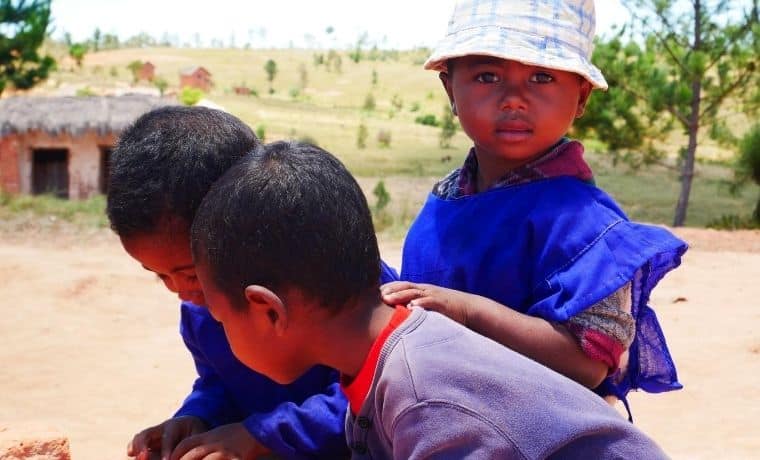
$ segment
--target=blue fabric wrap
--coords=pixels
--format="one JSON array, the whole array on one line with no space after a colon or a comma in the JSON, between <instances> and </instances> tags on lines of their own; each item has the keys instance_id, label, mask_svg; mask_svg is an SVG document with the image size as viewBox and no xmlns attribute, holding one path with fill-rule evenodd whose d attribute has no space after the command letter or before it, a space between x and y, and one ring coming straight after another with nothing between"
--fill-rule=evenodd
<instances>
[{"instance_id":1,"label":"blue fabric wrap","mask_svg":"<svg viewBox=\"0 0 760 460\"><path fill-rule=\"evenodd\" d=\"M663 228L630 222L612 198L598 188L574 178L562 177L497 189L453 200L443 200L431 194L409 231L404 245L401 279L428 283L485 296L523 313L558 322L563 322L610 295L632 281L633 299L632 313L636 321L636 335L630 350L627 372L614 374L597 389L600 394L614 394L623 399L630 389L640 388L650 392L662 392L682 388L654 311L647 304L652 290L666 273L679 265L687 245Z\"/></svg>"},{"instance_id":2,"label":"blue fabric wrap","mask_svg":"<svg viewBox=\"0 0 760 460\"><path fill-rule=\"evenodd\" d=\"M226 338L222 325L213 318L205 307L182 302L180 332L187 347L193 357L198 375L192 390L175 416L192 415L201 418L210 429L226 424L242 422L253 437L280 457L289 459L332 458L346 458L348 454L345 438L345 418L348 402L340 389L338 371L318 365L290 385L281 385L248 368L235 357ZM396 271L383 262L381 268L381 284L399 279Z\"/></svg>"}]
</instances>

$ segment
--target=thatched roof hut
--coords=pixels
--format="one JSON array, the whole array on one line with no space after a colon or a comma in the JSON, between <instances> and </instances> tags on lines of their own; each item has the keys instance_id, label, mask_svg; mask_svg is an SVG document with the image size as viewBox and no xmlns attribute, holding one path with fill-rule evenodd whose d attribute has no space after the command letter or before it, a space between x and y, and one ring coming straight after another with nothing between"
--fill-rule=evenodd
<instances>
[{"instance_id":1,"label":"thatched roof hut","mask_svg":"<svg viewBox=\"0 0 760 460\"><path fill-rule=\"evenodd\" d=\"M13 193L51 193L68 198L85 198L99 192L106 193L110 152L119 134L140 115L158 107L177 104L176 102L147 95L132 94L123 96L83 97L16 97L0 100L0 189Z\"/></svg>"},{"instance_id":2,"label":"thatched roof hut","mask_svg":"<svg viewBox=\"0 0 760 460\"><path fill-rule=\"evenodd\" d=\"M176 102L142 94L130 94L122 96L82 97L14 97L0 100L0 136L36 130L55 136L65 133L76 136L86 131L94 131L99 134L119 133L139 116L155 108L168 105L176 105Z\"/></svg>"}]
</instances>

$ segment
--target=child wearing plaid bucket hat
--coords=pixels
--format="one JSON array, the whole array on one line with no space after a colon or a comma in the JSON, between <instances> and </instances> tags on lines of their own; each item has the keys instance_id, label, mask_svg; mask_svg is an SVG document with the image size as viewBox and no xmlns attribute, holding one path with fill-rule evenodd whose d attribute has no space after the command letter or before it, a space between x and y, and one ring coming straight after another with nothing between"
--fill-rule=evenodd
<instances>
[{"instance_id":1,"label":"child wearing plaid bucket hat","mask_svg":"<svg viewBox=\"0 0 760 460\"><path fill-rule=\"evenodd\" d=\"M465 0L457 3L446 35L425 64L426 69L438 71L454 112L474 144L462 166L437 183L405 239L400 279L383 287L384 300L391 304L407 304L441 312L474 330L585 385L611 401L624 399L632 388L658 393L682 388L658 321L648 302L653 289L666 273L677 267L688 246L663 228L631 222L611 197L594 185L592 171L583 159L583 144L565 137L575 118L581 117L592 90L608 88L602 73L590 62L595 24L593 0Z\"/></svg>"}]
</instances>

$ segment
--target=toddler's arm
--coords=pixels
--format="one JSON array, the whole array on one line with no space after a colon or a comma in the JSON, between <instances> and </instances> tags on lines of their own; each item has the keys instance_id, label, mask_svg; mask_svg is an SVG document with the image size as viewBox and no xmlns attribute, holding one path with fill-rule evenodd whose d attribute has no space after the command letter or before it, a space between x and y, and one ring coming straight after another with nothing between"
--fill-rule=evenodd
<instances>
[{"instance_id":1,"label":"toddler's arm","mask_svg":"<svg viewBox=\"0 0 760 460\"><path fill-rule=\"evenodd\" d=\"M600 384L608 374L609 368L605 363L591 357L584 352L576 338L564 325L550 322L544 319L523 314L485 297L432 285L406 282L401 281L385 284L381 289L385 303L417 306L439 312L463 324L469 328L522 354L576 381L589 388L594 388Z\"/></svg>"}]
</instances>

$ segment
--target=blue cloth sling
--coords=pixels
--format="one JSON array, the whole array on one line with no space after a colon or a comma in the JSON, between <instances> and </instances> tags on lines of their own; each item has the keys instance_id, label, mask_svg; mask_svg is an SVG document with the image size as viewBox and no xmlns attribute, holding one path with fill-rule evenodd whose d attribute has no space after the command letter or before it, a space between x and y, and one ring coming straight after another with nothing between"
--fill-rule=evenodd
<instances>
[{"instance_id":1,"label":"blue cloth sling","mask_svg":"<svg viewBox=\"0 0 760 460\"><path fill-rule=\"evenodd\" d=\"M678 266L687 245L663 228L631 222L610 196L594 186L571 177L557 177L514 186L500 188L452 200L441 199L431 194L409 231L403 249L401 279L438 285L488 297L520 312L560 323L601 301L631 281L633 294L632 314L636 322L636 335L629 351L628 368L609 377L596 391L602 395L613 394L624 401L629 390L639 388L649 392L661 392L682 388L654 311L648 305L651 291L667 272Z\"/></svg>"}]
</instances>

